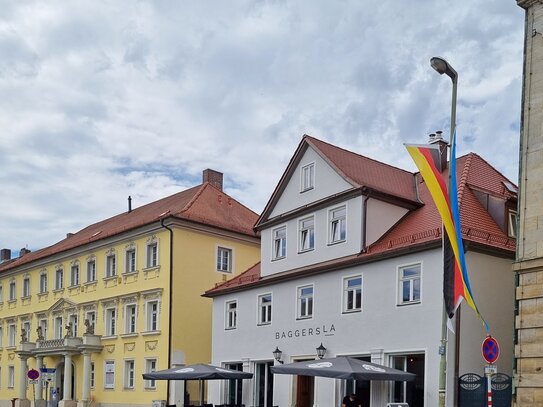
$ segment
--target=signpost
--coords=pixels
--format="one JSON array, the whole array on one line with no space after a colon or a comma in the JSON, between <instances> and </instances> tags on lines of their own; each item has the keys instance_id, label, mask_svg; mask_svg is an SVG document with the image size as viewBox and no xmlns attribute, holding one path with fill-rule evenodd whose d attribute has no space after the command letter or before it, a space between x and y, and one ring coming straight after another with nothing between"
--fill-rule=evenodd
<instances>
[{"instance_id":1,"label":"signpost","mask_svg":"<svg viewBox=\"0 0 543 407\"><path fill-rule=\"evenodd\" d=\"M32 384L34 404L36 403L35 390L35 384L37 384L40 376L40 372L34 369L30 369L27 373L27 376L29 380L29 384Z\"/></svg>"},{"instance_id":2,"label":"signpost","mask_svg":"<svg viewBox=\"0 0 543 407\"><path fill-rule=\"evenodd\" d=\"M48 398L49 396L49 385L54 382L55 377L56 373L56 368L48 368L42 367L44 368L40 368L40 370L43 380L45 387L45 400L47 407L49 404Z\"/></svg>"},{"instance_id":3,"label":"signpost","mask_svg":"<svg viewBox=\"0 0 543 407\"><path fill-rule=\"evenodd\" d=\"M488 335L484 340L482 344L482 355L485 361L488 363L485 367L485 374L487 378L487 406L490 407L492 406L492 397L491 378L492 374L497 374L497 366L493 364L496 362L499 357L500 353L500 347L498 341L494 338L492 336Z\"/></svg>"}]
</instances>

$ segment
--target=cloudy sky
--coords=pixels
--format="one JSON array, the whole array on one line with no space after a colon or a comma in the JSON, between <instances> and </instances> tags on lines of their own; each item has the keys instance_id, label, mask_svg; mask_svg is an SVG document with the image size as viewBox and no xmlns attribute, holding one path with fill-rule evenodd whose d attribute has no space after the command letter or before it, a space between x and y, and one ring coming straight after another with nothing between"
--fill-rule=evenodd
<instances>
[{"instance_id":1,"label":"cloudy sky","mask_svg":"<svg viewBox=\"0 0 543 407\"><path fill-rule=\"evenodd\" d=\"M129 194L135 207L200 183L202 169L212 168L225 173L225 191L255 211L260 213L304 133L387 163L414 170L402 142L425 143L429 133L441 129L448 134L452 81L429 68L429 57L443 55L459 73L458 106L458 153L476 152L517 183L524 12L513 0L359 0L103 1L97 0L59 1L2 0L0 15L0 248L33 250L47 246L92 223L125 211Z\"/></svg>"}]
</instances>

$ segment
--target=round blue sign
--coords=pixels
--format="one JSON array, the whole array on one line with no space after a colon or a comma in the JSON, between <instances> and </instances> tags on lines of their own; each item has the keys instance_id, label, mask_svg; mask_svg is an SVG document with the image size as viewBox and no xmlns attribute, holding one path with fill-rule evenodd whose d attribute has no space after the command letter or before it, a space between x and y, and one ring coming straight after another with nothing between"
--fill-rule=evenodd
<instances>
[{"instance_id":1,"label":"round blue sign","mask_svg":"<svg viewBox=\"0 0 543 407\"><path fill-rule=\"evenodd\" d=\"M485 339L482 344L482 353L483 357L487 363L492 364L497 360L500 354L500 348L497 340L489 335Z\"/></svg>"},{"instance_id":2,"label":"round blue sign","mask_svg":"<svg viewBox=\"0 0 543 407\"><path fill-rule=\"evenodd\" d=\"M33 369L30 369L27 373L27 377L32 380L37 380L39 378L40 374L37 370Z\"/></svg>"}]
</instances>

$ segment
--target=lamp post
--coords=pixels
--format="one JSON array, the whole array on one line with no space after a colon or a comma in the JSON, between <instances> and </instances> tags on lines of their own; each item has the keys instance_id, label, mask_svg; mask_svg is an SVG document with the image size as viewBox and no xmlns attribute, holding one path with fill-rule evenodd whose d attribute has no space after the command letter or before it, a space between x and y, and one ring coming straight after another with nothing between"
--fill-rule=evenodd
<instances>
[{"instance_id":1,"label":"lamp post","mask_svg":"<svg viewBox=\"0 0 543 407\"><path fill-rule=\"evenodd\" d=\"M433 69L441 75L445 74L451 78L452 82L451 122L450 125L450 145L453 145L456 134L456 114L457 94L458 74L450 64L444 59L440 57L434 57L430 59L430 64ZM442 327L441 338L441 344L439 348L440 361L439 372L439 407L445 407L446 385L446 375L447 365L446 360L447 346L447 318L448 318L445 307L443 303ZM449 150L449 163L452 158L451 150ZM449 170L449 185L451 174Z\"/></svg>"}]
</instances>

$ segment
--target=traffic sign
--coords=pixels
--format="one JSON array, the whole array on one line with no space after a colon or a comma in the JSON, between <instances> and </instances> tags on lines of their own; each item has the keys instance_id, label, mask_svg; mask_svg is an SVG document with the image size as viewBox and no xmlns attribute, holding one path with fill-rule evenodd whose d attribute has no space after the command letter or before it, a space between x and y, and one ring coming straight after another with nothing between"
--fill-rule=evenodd
<instances>
[{"instance_id":1,"label":"traffic sign","mask_svg":"<svg viewBox=\"0 0 543 407\"><path fill-rule=\"evenodd\" d=\"M38 379L40 375L39 371L38 371L34 369L30 369L27 373L27 377L31 380L36 380Z\"/></svg>"},{"instance_id":2,"label":"traffic sign","mask_svg":"<svg viewBox=\"0 0 543 407\"><path fill-rule=\"evenodd\" d=\"M498 358L500 354L500 348L497 340L489 335L483 340L482 346L482 353L483 357L487 363L491 364L495 363Z\"/></svg>"},{"instance_id":3,"label":"traffic sign","mask_svg":"<svg viewBox=\"0 0 543 407\"><path fill-rule=\"evenodd\" d=\"M37 380L29 379L28 382L28 384L37 384L40 382Z\"/></svg>"}]
</instances>

